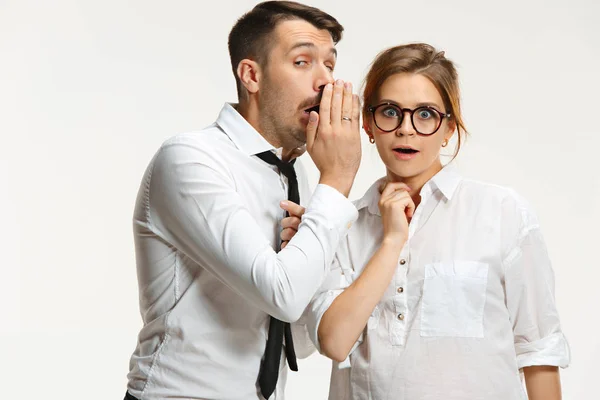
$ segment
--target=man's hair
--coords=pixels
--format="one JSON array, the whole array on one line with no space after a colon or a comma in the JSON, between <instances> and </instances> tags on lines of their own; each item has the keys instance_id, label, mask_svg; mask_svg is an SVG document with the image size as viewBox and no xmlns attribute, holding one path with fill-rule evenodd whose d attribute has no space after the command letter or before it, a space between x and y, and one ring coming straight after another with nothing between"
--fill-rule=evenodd
<instances>
[{"instance_id":1,"label":"man's hair","mask_svg":"<svg viewBox=\"0 0 600 400\"><path fill-rule=\"evenodd\" d=\"M238 95L241 99L243 92L243 86L237 74L237 69L241 60L248 59L256 61L261 67L265 67L273 44L273 33L279 22L290 20L304 20L319 29L327 30L330 34L334 43L338 43L342 37L343 27L334 17L316 8L291 1L265 1L257 5L250 11L240 17L230 32L228 40L228 45L233 73L235 77Z\"/></svg>"}]
</instances>

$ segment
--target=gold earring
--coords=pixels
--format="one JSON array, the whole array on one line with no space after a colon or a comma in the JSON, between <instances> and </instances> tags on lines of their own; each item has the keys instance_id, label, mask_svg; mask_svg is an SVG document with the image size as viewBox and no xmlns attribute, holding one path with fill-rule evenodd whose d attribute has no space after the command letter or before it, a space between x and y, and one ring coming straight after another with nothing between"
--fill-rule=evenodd
<instances>
[{"instance_id":1,"label":"gold earring","mask_svg":"<svg viewBox=\"0 0 600 400\"><path fill-rule=\"evenodd\" d=\"M442 147L446 147L448 144L448 139L445 139L443 143L442 142Z\"/></svg>"},{"instance_id":2,"label":"gold earring","mask_svg":"<svg viewBox=\"0 0 600 400\"><path fill-rule=\"evenodd\" d=\"M369 135L369 142L372 144L376 143L375 142L375 140L373 136Z\"/></svg>"}]
</instances>

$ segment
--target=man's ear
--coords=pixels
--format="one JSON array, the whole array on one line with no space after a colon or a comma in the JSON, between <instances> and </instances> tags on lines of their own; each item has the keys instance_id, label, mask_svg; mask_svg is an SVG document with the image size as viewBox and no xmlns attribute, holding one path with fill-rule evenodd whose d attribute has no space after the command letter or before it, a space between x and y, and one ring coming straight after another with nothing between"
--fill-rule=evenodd
<instances>
[{"instance_id":1,"label":"man's ear","mask_svg":"<svg viewBox=\"0 0 600 400\"><path fill-rule=\"evenodd\" d=\"M261 72L259 64L255 61L248 59L244 59L239 62L237 70L237 74L239 79L241 83L251 95L259 91L259 85L261 77Z\"/></svg>"}]
</instances>

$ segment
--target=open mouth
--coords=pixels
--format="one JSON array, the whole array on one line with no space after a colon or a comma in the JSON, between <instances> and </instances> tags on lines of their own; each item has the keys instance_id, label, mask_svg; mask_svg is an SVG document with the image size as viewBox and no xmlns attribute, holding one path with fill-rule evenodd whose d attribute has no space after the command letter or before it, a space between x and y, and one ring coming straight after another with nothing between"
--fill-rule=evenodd
<instances>
[{"instance_id":1,"label":"open mouth","mask_svg":"<svg viewBox=\"0 0 600 400\"><path fill-rule=\"evenodd\" d=\"M305 113L310 114L311 111L319 112L320 106L319 104L318 104L314 106L304 110Z\"/></svg>"},{"instance_id":2,"label":"open mouth","mask_svg":"<svg viewBox=\"0 0 600 400\"><path fill-rule=\"evenodd\" d=\"M401 154L415 154L419 151L411 148L395 148L394 151Z\"/></svg>"}]
</instances>

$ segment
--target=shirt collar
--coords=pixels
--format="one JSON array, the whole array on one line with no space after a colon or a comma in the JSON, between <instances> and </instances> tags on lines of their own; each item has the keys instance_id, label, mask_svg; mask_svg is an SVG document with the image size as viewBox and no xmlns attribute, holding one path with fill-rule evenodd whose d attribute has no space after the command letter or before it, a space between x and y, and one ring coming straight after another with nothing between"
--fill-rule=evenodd
<instances>
[{"instance_id":1,"label":"shirt collar","mask_svg":"<svg viewBox=\"0 0 600 400\"><path fill-rule=\"evenodd\" d=\"M435 186L442 194L446 198L447 202L451 200L462 179L454 164L450 163L444 167L429 181L433 187L432 188L432 193Z\"/></svg>"},{"instance_id":2,"label":"shirt collar","mask_svg":"<svg viewBox=\"0 0 600 400\"><path fill-rule=\"evenodd\" d=\"M453 164L449 164L444 167L423 186L421 193L433 193L438 189L447 201L451 200L462 178L455 168ZM363 197L355 202L357 210L366 207L371 214L381 216L378 205L380 197L379 186L386 178L382 177L372 184Z\"/></svg>"},{"instance_id":3,"label":"shirt collar","mask_svg":"<svg viewBox=\"0 0 600 400\"><path fill-rule=\"evenodd\" d=\"M233 103L225 103L219 114L216 123L232 141L239 150L249 155L254 155L266 151L275 151L281 158L281 149L278 151L268 142L264 138L247 120L243 118L235 108Z\"/></svg>"}]
</instances>

